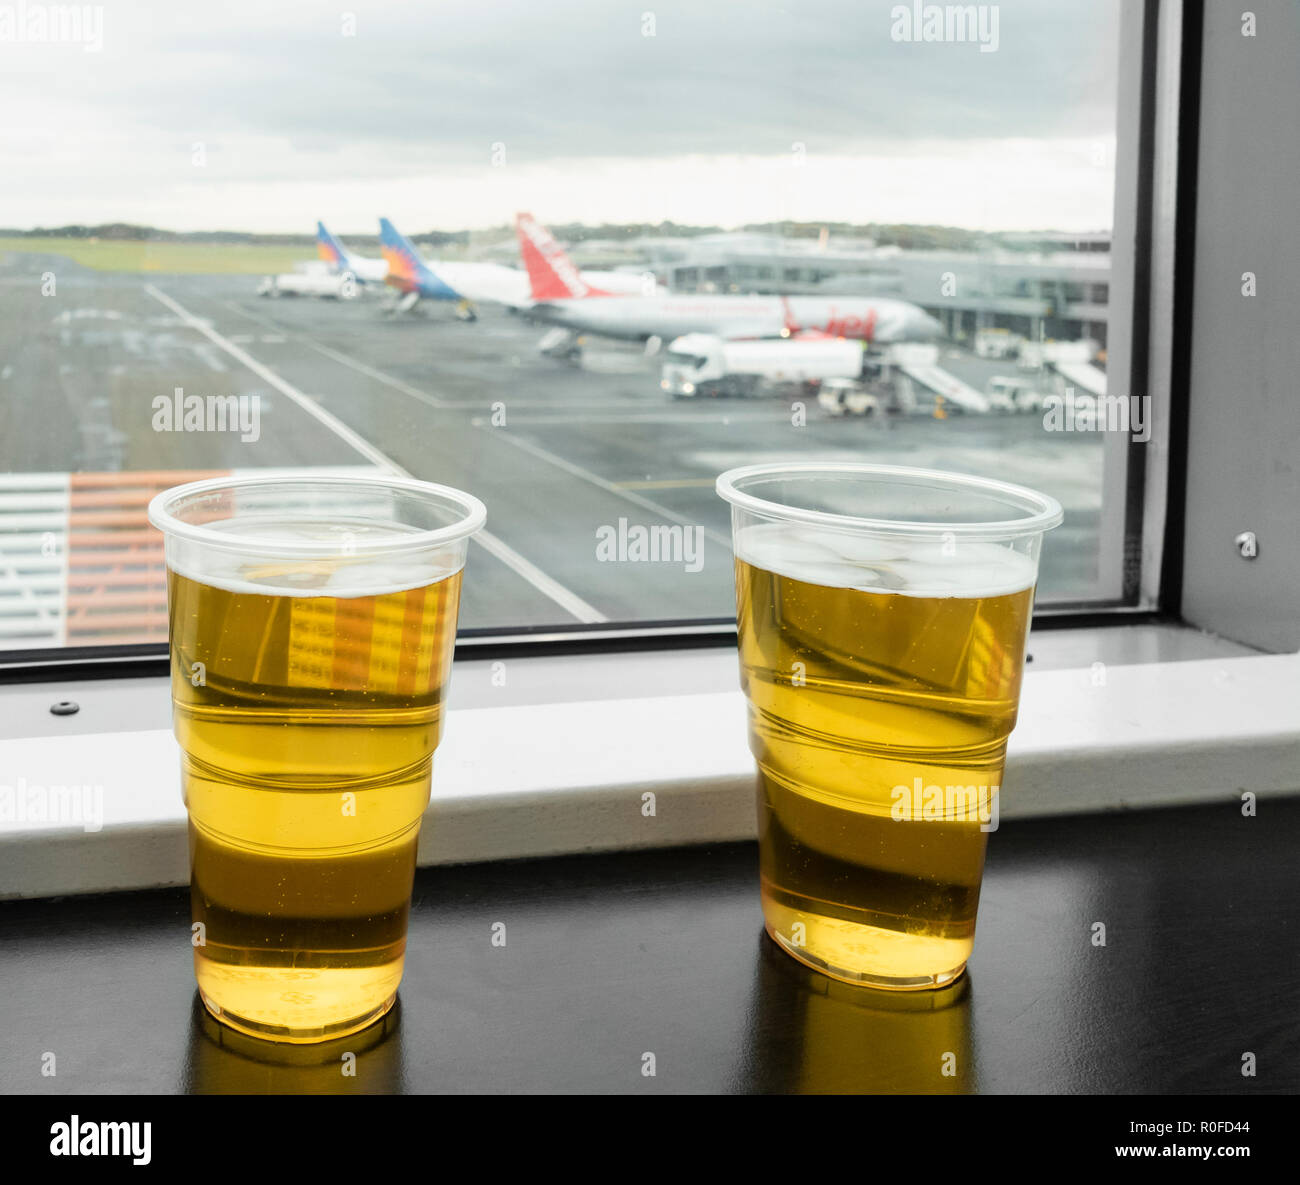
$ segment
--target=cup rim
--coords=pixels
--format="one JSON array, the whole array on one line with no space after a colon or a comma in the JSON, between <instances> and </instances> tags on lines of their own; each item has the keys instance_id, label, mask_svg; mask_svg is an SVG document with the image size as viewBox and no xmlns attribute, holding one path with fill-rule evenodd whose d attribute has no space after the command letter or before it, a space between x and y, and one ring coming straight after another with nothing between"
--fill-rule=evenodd
<instances>
[{"instance_id":1,"label":"cup rim","mask_svg":"<svg viewBox=\"0 0 1300 1185\"><path fill-rule=\"evenodd\" d=\"M334 555L338 548L311 541L271 540L235 535L177 518L172 508L182 500L221 490L233 490L283 485L334 485L343 489L359 487L381 488L446 499L462 509L463 518L446 526L423 530L417 529L389 539L369 541L357 546L354 554L362 556L393 556L425 551L462 540L482 529L486 520L486 507L478 498L456 488L401 475L377 473L340 474L305 471L299 473L251 474L203 479L171 487L155 495L148 504L148 521L168 538L175 538L219 550L264 557L319 558Z\"/></svg>"},{"instance_id":2,"label":"cup rim","mask_svg":"<svg viewBox=\"0 0 1300 1185\"><path fill-rule=\"evenodd\" d=\"M716 478L716 493L734 507L769 518L849 531L895 534L1004 538L1014 538L1042 533L1062 523L1065 513L1057 499L1026 487L996 479L923 468L850 461L795 461L762 463L730 469ZM999 496L1021 505L1030 513L1022 518L951 523L920 520L882 519L788 506L745 492L738 484L752 477L787 475L794 476L852 476L894 478L901 484L926 484Z\"/></svg>"}]
</instances>

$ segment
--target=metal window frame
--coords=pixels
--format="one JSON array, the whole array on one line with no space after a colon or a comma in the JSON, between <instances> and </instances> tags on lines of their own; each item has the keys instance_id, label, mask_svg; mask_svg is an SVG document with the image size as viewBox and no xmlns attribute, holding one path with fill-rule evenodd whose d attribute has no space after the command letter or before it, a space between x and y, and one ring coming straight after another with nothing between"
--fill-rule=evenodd
<instances>
[{"instance_id":1,"label":"metal window frame","mask_svg":"<svg viewBox=\"0 0 1300 1185\"><path fill-rule=\"evenodd\" d=\"M1258 0L1248 12L1196 1L1205 22L1193 48L1200 85L1194 149L1199 158L1188 172L1188 192L1200 195L1197 203L1180 203L1183 238L1196 246L1178 280L1183 309L1175 382L1188 392L1177 461L1186 471L1186 495L1169 576L1183 618L1194 627L1270 653L1300 651L1300 536L1295 519L1300 502L1300 403L1296 398L1296 375L1300 367L1300 337L1293 331L1300 314L1300 242L1295 235L1293 194L1300 179L1300 141L1294 116L1300 102L1300 31L1295 0ZM1258 273L1258 291L1248 298L1240 288L1244 272ZM1243 532L1255 534L1258 549L1240 551Z\"/></svg>"},{"instance_id":2,"label":"metal window frame","mask_svg":"<svg viewBox=\"0 0 1300 1185\"><path fill-rule=\"evenodd\" d=\"M1097 596L1092 605L1130 621L1133 615L1150 612L1166 618L1178 615L1160 585L1170 503L1181 504L1183 488L1170 486L1175 474L1168 461L1172 426L1178 415L1169 378L1173 355L1176 223L1184 189L1180 137L1189 117L1180 90L1195 74L1184 69L1186 28L1183 0L1147 0L1121 6L1117 112L1138 111L1136 121L1117 120L1110 313L1108 336L1108 395L1147 397L1151 439L1141 444L1125 433L1106 433L1103 449L1103 496Z\"/></svg>"}]
</instances>

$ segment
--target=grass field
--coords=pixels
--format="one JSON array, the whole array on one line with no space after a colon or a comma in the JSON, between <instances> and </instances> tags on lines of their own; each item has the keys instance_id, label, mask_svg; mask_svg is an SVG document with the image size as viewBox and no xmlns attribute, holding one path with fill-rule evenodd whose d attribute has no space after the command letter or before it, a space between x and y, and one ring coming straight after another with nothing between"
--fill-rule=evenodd
<instances>
[{"instance_id":1,"label":"grass field","mask_svg":"<svg viewBox=\"0 0 1300 1185\"><path fill-rule=\"evenodd\" d=\"M290 247L241 244L124 241L49 237L45 238L0 238L0 252L53 254L62 255L83 266L105 272L211 274L267 274L291 271L295 263L316 258L314 247Z\"/></svg>"}]
</instances>

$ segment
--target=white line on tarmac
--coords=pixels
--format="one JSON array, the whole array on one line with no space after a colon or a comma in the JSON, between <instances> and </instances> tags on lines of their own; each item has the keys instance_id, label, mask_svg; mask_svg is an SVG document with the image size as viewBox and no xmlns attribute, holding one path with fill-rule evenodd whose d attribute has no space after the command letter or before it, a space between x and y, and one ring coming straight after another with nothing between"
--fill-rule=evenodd
<instances>
[{"instance_id":1,"label":"white line on tarmac","mask_svg":"<svg viewBox=\"0 0 1300 1185\"><path fill-rule=\"evenodd\" d=\"M729 423L735 421L771 422L788 418L783 411L708 412L693 414L684 411L642 412L630 410L625 414L611 407L607 398L580 401L568 400L533 405L535 409L512 417L513 422L522 424L617 423L693 424L700 423ZM441 410L466 410L483 412L485 419L490 413L493 400L445 400L427 393L391 375L332 348L322 345L307 335L295 333L295 340L393 389ZM262 324L284 329L281 323L251 312L232 301L221 302L233 312ZM232 341L248 340L239 335L232 335ZM577 412L568 415L555 412Z\"/></svg>"},{"instance_id":2,"label":"white line on tarmac","mask_svg":"<svg viewBox=\"0 0 1300 1185\"><path fill-rule=\"evenodd\" d=\"M591 471L526 440L514 436L502 429L491 429L495 436L551 465L556 467L615 496L671 521L687 527L699 526L704 536L730 550L732 543L731 538L687 520L662 505L603 478Z\"/></svg>"},{"instance_id":3,"label":"white line on tarmac","mask_svg":"<svg viewBox=\"0 0 1300 1185\"><path fill-rule=\"evenodd\" d=\"M582 480L672 522L689 527L698 526L655 502L622 488L592 472L549 451L500 430L494 429L509 443ZM340 356L340 360L350 363L398 389L429 402L432 398L380 372ZM661 421L652 412L652 422L700 422L705 416L681 414L680 420L672 418L672 413L664 413ZM733 545L730 537L701 526L704 536L728 549ZM724 414L712 417L717 420L750 418L768 420L771 416L761 413ZM225 302L227 306L245 316L257 320L261 319L230 302ZM591 417L579 415L569 418L574 422L591 422ZM487 421L475 417L470 423L476 427L483 427ZM565 417L547 417L547 423L565 422ZM444 410L464 405L457 403L440 405ZM303 340L323 352L327 350L305 338ZM618 417L614 422L627 422L636 417Z\"/></svg>"},{"instance_id":4,"label":"white line on tarmac","mask_svg":"<svg viewBox=\"0 0 1300 1185\"><path fill-rule=\"evenodd\" d=\"M607 412L611 403L607 394L595 397L586 399L546 401L528 405L547 413L560 410L569 411ZM444 410L465 410L478 411L488 416L495 401L492 397L475 400L447 400L439 406ZM572 418L577 422L584 422L587 416L577 416Z\"/></svg>"},{"instance_id":5,"label":"white line on tarmac","mask_svg":"<svg viewBox=\"0 0 1300 1185\"><path fill-rule=\"evenodd\" d=\"M400 392L436 408L444 406L442 400L345 354L307 338L300 338L304 343L326 356Z\"/></svg>"},{"instance_id":6,"label":"white line on tarmac","mask_svg":"<svg viewBox=\"0 0 1300 1185\"><path fill-rule=\"evenodd\" d=\"M145 292L167 307L186 324L202 334L237 361L296 404L381 469L408 477L413 475L304 393L220 334L152 284L146 284ZM509 567L531 585L581 622L591 624L607 622L608 618L576 594L542 571L499 538L484 530L473 537L474 541Z\"/></svg>"},{"instance_id":7,"label":"white line on tarmac","mask_svg":"<svg viewBox=\"0 0 1300 1185\"><path fill-rule=\"evenodd\" d=\"M783 423L789 425L789 416L782 412L770 413L755 412L733 413L718 413L704 412L697 414L662 412L640 412L630 411L626 414L610 411L607 403L602 409L591 414L548 414L541 404L537 412L508 413L508 423L515 425L550 425L607 423L616 424L644 423L649 424L686 424L748 422ZM485 415L470 422L480 427L491 419Z\"/></svg>"},{"instance_id":8,"label":"white line on tarmac","mask_svg":"<svg viewBox=\"0 0 1300 1185\"><path fill-rule=\"evenodd\" d=\"M295 334L295 340L352 369L432 407L442 408L446 406L443 400L337 350L323 345L305 334ZM279 329L285 328L279 323L247 311L231 301L222 301L225 306L245 317L265 325L272 325Z\"/></svg>"}]
</instances>

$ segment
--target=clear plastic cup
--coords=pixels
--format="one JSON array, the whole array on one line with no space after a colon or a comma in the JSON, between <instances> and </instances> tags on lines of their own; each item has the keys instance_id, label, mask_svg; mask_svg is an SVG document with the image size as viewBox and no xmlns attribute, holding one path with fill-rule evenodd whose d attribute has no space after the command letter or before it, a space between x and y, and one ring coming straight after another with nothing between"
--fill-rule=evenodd
<instances>
[{"instance_id":1,"label":"clear plastic cup","mask_svg":"<svg viewBox=\"0 0 1300 1185\"><path fill-rule=\"evenodd\" d=\"M757 761L761 892L766 931L800 961L843 981L897 989L941 987L960 976L972 949L987 835L995 826L1007 739L1015 723L1042 536L1063 518L1055 499L1009 483L934 471L861 463L806 462L742 467L719 476L716 490L732 507L741 679L749 707L749 743Z\"/></svg>"},{"instance_id":2,"label":"clear plastic cup","mask_svg":"<svg viewBox=\"0 0 1300 1185\"><path fill-rule=\"evenodd\" d=\"M481 501L449 487L389 476L269 475L203 480L162 492L149 505L150 522L165 533L174 729L182 751L182 785L189 816L194 960L201 998L215 1017L244 1033L279 1041L316 1042L360 1030L389 1010L401 978L419 827L430 793L432 757L439 740L468 540L486 521Z\"/></svg>"}]
</instances>

